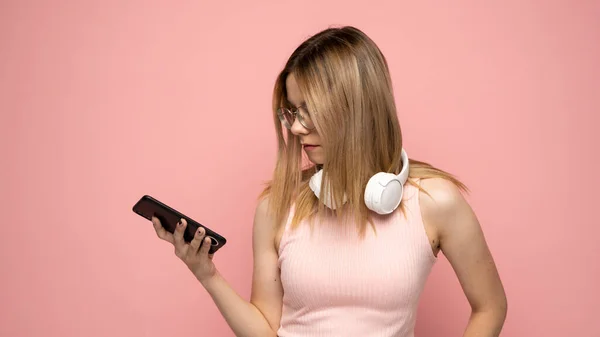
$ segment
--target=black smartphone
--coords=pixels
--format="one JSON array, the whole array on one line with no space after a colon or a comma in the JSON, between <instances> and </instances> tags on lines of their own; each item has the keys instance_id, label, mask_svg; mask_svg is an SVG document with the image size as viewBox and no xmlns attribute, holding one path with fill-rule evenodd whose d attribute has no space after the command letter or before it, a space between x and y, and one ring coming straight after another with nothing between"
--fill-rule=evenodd
<instances>
[{"instance_id":1,"label":"black smartphone","mask_svg":"<svg viewBox=\"0 0 600 337\"><path fill-rule=\"evenodd\" d=\"M209 254L213 254L226 244L226 240L224 237L196 221L167 205L148 195L144 195L133 207L133 211L137 214L151 221L153 216L159 219L163 227L173 234L177 225L181 218L187 220L187 226L184 235L185 242L189 243L193 238L198 228L200 227L204 228L206 235L211 239L211 246L209 250Z\"/></svg>"}]
</instances>

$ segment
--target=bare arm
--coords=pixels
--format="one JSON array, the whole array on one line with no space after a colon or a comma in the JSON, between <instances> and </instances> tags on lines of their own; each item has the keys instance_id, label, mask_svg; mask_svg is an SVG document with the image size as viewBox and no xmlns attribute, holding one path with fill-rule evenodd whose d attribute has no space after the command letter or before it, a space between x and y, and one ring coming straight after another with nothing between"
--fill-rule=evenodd
<instances>
[{"instance_id":1,"label":"bare arm","mask_svg":"<svg viewBox=\"0 0 600 337\"><path fill-rule=\"evenodd\" d=\"M277 263L278 256L274 243L276 229L274 224L266 214L267 201L261 201L256 210L253 228L253 253L254 261L251 298L250 302L243 300L218 273L202 283L211 296L236 336L242 337L249 336L275 336L280 322L283 291L281 285Z\"/></svg>"},{"instance_id":2,"label":"bare arm","mask_svg":"<svg viewBox=\"0 0 600 337\"><path fill-rule=\"evenodd\" d=\"M435 229L439 237L440 249L447 258L455 272L472 310L471 317L464 333L464 337L494 337L499 336L506 317L507 303L505 292L492 256L490 252L480 225L472 209L455 185L448 181L436 178L423 180L422 186L431 196L421 193L421 204L424 220Z\"/></svg>"},{"instance_id":3,"label":"bare arm","mask_svg":"<svg viewBox=\"0 0 600 337\"><path fill-rule=\"evenodd\" d=\"M266 213L266 202L262 201L257 207L253 227L253 246L254 268L251 300L247 301L241 297L235 291L219 273L212 261L212 255L208 254L211 241L205 241L206 244L200 244L205 240L203 231L197 232L193 240L188 244L183 241L183 233L187 225L184 220L182 225L177 227L174 234L167 232L160 224L159 219L153 218L154 227L160 238L173 244L175 248L175 253L188 267L208 292L235 335L239 337L263 337L276 336L281 314L282 292L277 263L278 256L274 246L275 226Z\"/></svg>"}]
</instances>

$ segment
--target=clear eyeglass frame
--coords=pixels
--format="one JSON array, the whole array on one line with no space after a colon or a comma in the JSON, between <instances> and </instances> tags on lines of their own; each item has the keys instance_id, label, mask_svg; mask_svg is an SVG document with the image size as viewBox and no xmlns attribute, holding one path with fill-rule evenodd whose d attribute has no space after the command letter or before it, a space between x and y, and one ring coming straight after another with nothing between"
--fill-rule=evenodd
<instances>
[{"instance_id":1,"label":"clear eyeglass frame","mask_svg":"<svg viewBox=\"0 0 600 337\"><path fill-rule=\"evenodd\" d=\"M316 127L310 118L310 115L305 106L299 106L292 109L284 107L280 107L277 111L277 114L280 120L287 129L291 129L292 126L296 119L296 117L302 126L309 130L312 130Z\"/></svg>"}]
</instances>

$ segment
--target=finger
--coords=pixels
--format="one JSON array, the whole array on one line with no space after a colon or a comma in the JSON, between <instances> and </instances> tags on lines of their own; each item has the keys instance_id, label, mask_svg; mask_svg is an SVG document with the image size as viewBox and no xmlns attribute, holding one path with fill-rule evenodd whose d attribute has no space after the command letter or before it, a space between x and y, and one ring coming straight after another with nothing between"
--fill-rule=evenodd
<instances>
[{"instance_id":1,"label":"finger","mask_svg":"<svg viewBox=\"0 0 600 337\"><path fill-rule=\"evenodd\" d=\"M210 248L211 246L211 240L209 237L205 237L203 241L202 245L200 249L200 255L207 256Z\"/></svg>"},{"instance_id":2,"label":"finger","mask_svg":"<svg viewBox=\"0 0 600 337\"><path fill-rule=\"evenodd\" d=\"M187 222L183 219L179 219L181 220L176 224L176 227L173 234L174 238L176 244L181 244L184 240L184 235L186 225L187 227Z\"/></svg>"},{"instance_id":3,"label":"finger","mask_svg":"<svg viewBox=\"0 0 600 337\"><path fill-rule=\"evenodd\" d=\"M187 221L186 223L185 219L181 219L177 224L173 234L175 247L176 247L176 251L178 251L182 253L186 253L183 251L185 248L184 233L187 226Z\"/></svg>"},{"instance_id":4,"label":"finger","mask_svg":"<svg viewBox=\"0 0 600 337\"><path fill-rule=\"evenodd\" d=\"M199 227L197 230L193 239L190 243L188 254L197 254L200 247L205 234L203 228Z\"/></svg>"},{"instance_id":5,"label":"finger","mask_svg":"<svg viewBox=\"0 0 600 337\"><path fill-rule=\"evenodd\" d=\"M172 234L167 231L166 230L162 225L159 219L153 216L151 219L151 221L156 232L158 237L162 239L171 243L174 243L173 236Z\"/></svg>"}]
</instances>

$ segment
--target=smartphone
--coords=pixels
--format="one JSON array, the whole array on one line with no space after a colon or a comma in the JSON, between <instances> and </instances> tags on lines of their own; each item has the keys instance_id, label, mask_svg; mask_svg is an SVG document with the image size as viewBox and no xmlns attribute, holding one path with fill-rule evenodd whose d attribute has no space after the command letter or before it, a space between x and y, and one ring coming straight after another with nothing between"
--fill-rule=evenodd
<instances>
[{"instance_id":1,"label":"smartphone","mask_svg":"<svg viewBox=\"0 0 600 337\"><path fill-rule=\"evenodd\" d=\"M213 254L226 244L226 240L224 237L196 221L167 205L148 195L144 195L133 207L133 211L137 214L151 221L153 216L159 219L162 225L168 232L173 233L180 219L184 219L187 221L187 225L184 235L184 241L188 243L192 240L198 228L200 227L204 228L206 235L211 239L211 246L209 250L209 254ZM204 241L200 244L205 244Z\"/></svg>"}]
</instances>

